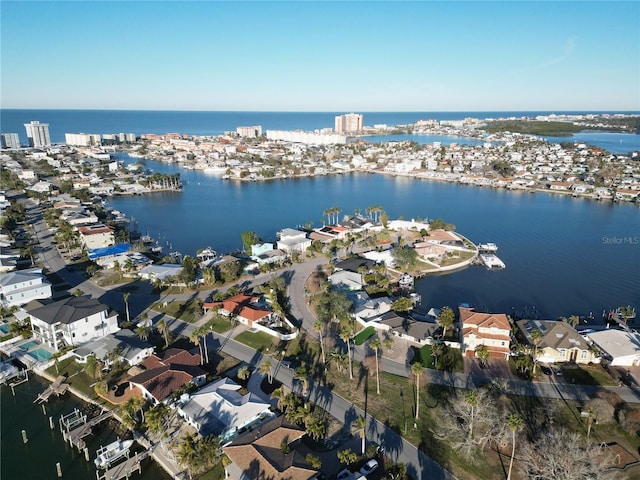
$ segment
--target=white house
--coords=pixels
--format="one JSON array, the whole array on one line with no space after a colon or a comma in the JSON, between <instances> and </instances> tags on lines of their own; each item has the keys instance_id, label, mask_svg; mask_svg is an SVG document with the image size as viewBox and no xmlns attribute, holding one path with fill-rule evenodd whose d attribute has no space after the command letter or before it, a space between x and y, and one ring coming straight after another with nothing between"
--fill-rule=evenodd
<instances>
[{"instance_id":1,"label":"white house","mask_svg":"<svg viewBox=\"0 0 640 480\"><path fill-rule=\"evenodd\" d=\"M19 271L13 271L8 273L0 274L0 304L4 307L20 306L28 303L33 300L44 299L50 298L52 295L51 285L42 274L42 270L38 268Z\"/></svg>"},{"instance_id":2,"label":"white house","mask_svg":"<svg viewBox=\"0 0 640 480\"><path fill-rule=\"evenodd\" d=\"M222 378L208 385L191 395L190 399L178 410L178 414L185 419L188 424L192 426L203 436L213 434L221 436L223 444L227 443L245 428L255 425L275 416L270 410L270 403L254 393L240 394L240 385L228 378Z\"/></svg>"},{"instance_id":3,"label":"white house","mask_svg":"<svg viewBox=\"0 0 640 480\"><path fill-rule=\"evenodd\" d=\"M117 360L125 362L130 366L138 365L148 357L154 353L154 347L140 339L135 333L128 329L121 329L116 332L97 339L81 346L76 349L74 353L79 362L86 363L89 356L94 356L98 359L105 361L109 354L117 348L121 350L120 356Z\"/></svg>"},{"instance_id":4,"label":"white house","mask_svg":"<svg viewBox=\"0 0 640 480\"><path fill-rule=\"evenodd\" d=\"M113 246L115 243L114 227L99 224L85 226L78 229L83 243L88 250Z\"/></svg>"},{"instance_id":5,"label":"white house","mask_svg":"<svg viewBox=\"0 0 640 480\"><path fill-rule=\"evenodd\" d=\"M312 240L308 238L306 232L290 228L286 228L277 233L279 238L277 242L277 248L288 253L295 251L300 252L304 252L311 246Z\"/></svg>"},{"instance_id":6,"label":"white house","mask_svg":"<svg viewBox=\"0 0 640 480\"><path fill-rule=\"evenodd\" d=\"M608 329L588 334L588 338L594 342L605 354L605 358L609 361L611 366L640 366L640 335L634 332L627 332L620 330Z\"/></svg>"},{"instance_id":7,"label":"white house","mask_svg":"<svg viewBox=\"0 0 640 480\"><path fill-rule=\"evenodd\" d=\"M77 346L115 332L119 330L117 318L117 314L109 314L108 307L97 300L82 296L80 297L71 297L46 305L38 307L28 311L32 328L33 335L35 339L57 351L66 346Z\"/></svg>"}]
</instances>

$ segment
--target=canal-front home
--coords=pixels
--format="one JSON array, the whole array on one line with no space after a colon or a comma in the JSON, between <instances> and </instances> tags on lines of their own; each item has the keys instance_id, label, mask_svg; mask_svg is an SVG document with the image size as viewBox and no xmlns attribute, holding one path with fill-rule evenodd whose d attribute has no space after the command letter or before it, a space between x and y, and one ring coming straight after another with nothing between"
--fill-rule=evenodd
<instances>
[{"instance_id":1,"label":"canal-front home","mask_svg":"<svg viewBox=\"0 0 640 480\"><path fill-rule=\"evenodd\" d=\"M32 328L34 338L57 352L66 346L77 346L115 332L119 330L117 313L110 313L108 307L97 300L84 296L71 297L46 305L38 306L27 311Z\"/></svg>"},{"instance_id":2,"label":"canal-front home","mask_svg":"<svg viewBox=\"0 0 640 480\"><path fill-rule=\"evenodd\" d=\"M544 363L549 363L572 362L580 364L594 363L599 362L599 358L597 354L586 341L572 326L565 322L559 321L521 320L516 323L523 335L531 346L535 348L535 343L530 334L535 330L540 330L542 336L537 345L537 361Z\"/></svg>"},{"instance_id":3,"label":"canal-front home","mask_svg":"<svg viewBox=\"0 0 640 480\"><path fill-rule=\"evenodd\" d=\"M462 339L464 355L468 357L474 357L476 348L481 345L485 345L488 349L489 353L492 358L501 358L508 359L510 352L511 330L510 322L505 314L497 314L476 312L473 308L459 307L459 312L460 322L462 326Z\"/></svg>"}]
</instances>

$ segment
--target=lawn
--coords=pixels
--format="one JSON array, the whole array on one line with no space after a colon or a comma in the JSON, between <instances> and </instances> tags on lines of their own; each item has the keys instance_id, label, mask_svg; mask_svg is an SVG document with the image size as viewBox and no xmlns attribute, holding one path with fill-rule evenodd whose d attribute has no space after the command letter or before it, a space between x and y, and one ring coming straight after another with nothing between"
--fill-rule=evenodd
<instances>
[{"instance_id":1,"label":"lawn","mask_svg":"<svg viewBox=\"0 0 640 480\"><path fill-rule=\"evenodd\" d=\"M185 302L174 301L166 304L166 308L161 302L152 305L151 309L155 311L163 313L186 322L191 323L198 321L202 317L202 313L200 305L197 299L193 299Z\"/></svg>"},{"instance_id":2,"label":"lawn","mask_svg":"<svg viewBox=\"0 0 640 480\"><path fill-rule=\"evenodd\" d=\"M89 377L84 371L84 366L75 361L76 360L72 357L59 361L57 369L55 364L48 368L46 372L55 377L62 375L66 377L65 383L67 383L73 388L86 395L86 396L103 404L107 402L97 396L92 386L94 384L98 381Z\"/></svg>"},{"instance_id":3,"label":"lawn","mask_svg":"<svg viewBox=\"0 0 640 480\"><path fill-rule=\"evenodd\" d=\"M362 344L370 338L375 335L376 331L374 327L370 326L364 329L357 334L353 339L354 344L358 346L362 345Z\"/></svg>"},{"instance_id":4,"label":"lawn","mask_svg":"<svg viewBox=\"0 0 640 480\"><path fill-rule=\"evenodd\" d=\"M217 315L206 323L205 327L210 329L217 333L223 333L227 331L232 327L231 322L227 318L220 315Z\"/></svg>"},{"instance_id":5,"label":"lawn","mask_svg":"<svg viewBox=\"0 0 640 480\"><path fill-rule=\"evenodd\" d=\"M561 370L566 382L569 383L583 385L608 386L617 386L618 382L611 377L600 365L562 365Z\"/></svg>"},{"instance_id":6,"label":"lawn","mask_svg":"<svg viewBox=\"0 0 640 480\"><path fill-rule=\"evenodd\" d=\"M434 366L432 354L432 349L431 345L425 345L419 349L414 348L414 354L412 362L420 361L425 368L435 368Z\"/></svg>"},{"instance_id":7,"label":"lawn","mask_svg":"<svg viewBox=\"0 0 640 480\"><path fill-rule=\"evenodd\" d=\"M263 353L271 351L276 351L278 342L276 338L264 332L258 331L252 332L247 330L235 336L235 340Z\"/></svg>"}]
</instances>

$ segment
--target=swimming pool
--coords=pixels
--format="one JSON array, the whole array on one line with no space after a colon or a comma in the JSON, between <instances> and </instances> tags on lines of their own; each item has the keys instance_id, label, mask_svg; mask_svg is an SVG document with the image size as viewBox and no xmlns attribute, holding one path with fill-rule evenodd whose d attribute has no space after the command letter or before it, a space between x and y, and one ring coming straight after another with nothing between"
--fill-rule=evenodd
<instances>
[{"instance_id":1,"label":"swimming pool","mask_svg":"<svg viewBox=\"0 0 640 480\"><path fill-rule=\"evenodd\" d=\"M29 341L29 342L19 345L19 348L26 351L30 348L35 346L39 344L38 343L34 341Z\"/></svg>"},{"instance_id":2,"label":"swimming pool","mask_svg":"<svg viewBox=\"0 0 640 480\"><path fill-rule=\"evenodd\" d=\"M1 323L0 326L0 332L2 332L4 334L8 334L10 331L10 327L8 323Z\"/></svg>"},{"instance_id":3,"label":"swimming pool","mask_svg":"<svg viewBox=\"0 0 640 480\"><path fill-rule=\"evenodd\" d=\"M27 353L34 358L39 361L46 361L52 358L52 354L46 350L42 348L38 348Z\"/></svg>"}]
</instances>

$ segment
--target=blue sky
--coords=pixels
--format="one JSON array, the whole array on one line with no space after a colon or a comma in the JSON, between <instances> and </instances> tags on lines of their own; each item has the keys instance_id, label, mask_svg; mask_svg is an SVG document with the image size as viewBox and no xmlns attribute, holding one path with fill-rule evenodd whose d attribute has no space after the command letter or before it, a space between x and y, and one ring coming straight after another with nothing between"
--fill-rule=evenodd
<instances>
[{"instance_id":1,"label":"blue sky","mask_svg":"<svg viewBox=\"0 0 640 480\"><path fill-rule=\"evenodd\" d=\"M640 1L566 2L537 1L361 2L165 2L161 1L119 2L0 1L0 107L5 108L75 108L195 110L350 111L636 110L640 110Z\"/></svg>"}]
</instances>

